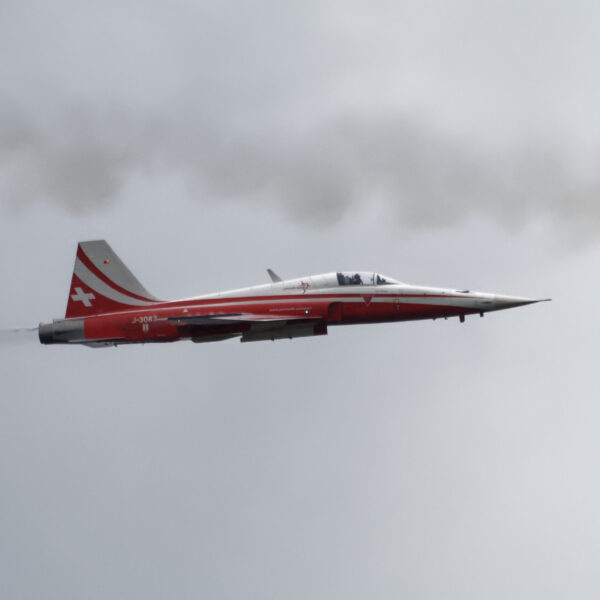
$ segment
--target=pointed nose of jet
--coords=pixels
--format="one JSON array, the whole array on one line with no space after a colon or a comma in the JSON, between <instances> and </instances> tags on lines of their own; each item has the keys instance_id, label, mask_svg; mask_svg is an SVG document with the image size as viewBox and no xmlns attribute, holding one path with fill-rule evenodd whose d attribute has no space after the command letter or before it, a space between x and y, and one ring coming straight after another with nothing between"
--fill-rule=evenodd
<instances>
[{"instance_id":1,"label":"pointed nose of jet","mask_svg":"<svg viewBox=\"0 0 600 600\"><path fill-rule=\"evenodd\" d=\"M552 299L533 299L518 297L509 296L495 295L493 301L494 309L498 310L511 308L540 302L549 301Z\"/></svg>"}]
</instances>

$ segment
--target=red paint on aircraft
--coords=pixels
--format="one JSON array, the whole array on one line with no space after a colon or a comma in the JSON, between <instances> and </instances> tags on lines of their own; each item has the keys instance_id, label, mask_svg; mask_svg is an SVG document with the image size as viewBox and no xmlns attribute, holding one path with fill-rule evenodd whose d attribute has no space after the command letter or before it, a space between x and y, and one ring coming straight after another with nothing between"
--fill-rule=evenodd
<instances>
[{"instance_id":1,"label":"red paint on aircraft","mask_svg":"<svg viewBox=\"0 0 600 600\"><path fill-rule=\"evenodd\" d=\"M184 300L159 301L146 291L104 240L79 243L69 294L65 319L57 319L48 324L40 324L39 336L42 343L76 343L97 346L127 343L166 342L188 339L196 342L214 341L241 336L241 342L323 335L329 326L457 317L464 323L465 315L486 312L536 302L530 299L436 288L416 288L373 273L333 273L289 281L275 280L272 284Z\"/></svg>"}]
</instances>

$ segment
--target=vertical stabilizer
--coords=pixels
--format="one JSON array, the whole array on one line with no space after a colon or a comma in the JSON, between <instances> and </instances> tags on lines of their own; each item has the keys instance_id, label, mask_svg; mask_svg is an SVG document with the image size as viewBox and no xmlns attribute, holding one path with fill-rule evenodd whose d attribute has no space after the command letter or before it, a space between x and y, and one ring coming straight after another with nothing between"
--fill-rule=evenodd
<instances>
[{"instance_id":1,"label":"vertical stabilizer","mask_svg":"<svg viewBox=\"0 0 600 600\"><path fill-rule=\"evenodd\" d=\"M145 289L112 249L106 241L102 240L80 242L78 245L73 274L69 294L66 313L66 318L81 317L110 312L116 312L150 306L160 301Z\"/></svg>"}]
</instances>

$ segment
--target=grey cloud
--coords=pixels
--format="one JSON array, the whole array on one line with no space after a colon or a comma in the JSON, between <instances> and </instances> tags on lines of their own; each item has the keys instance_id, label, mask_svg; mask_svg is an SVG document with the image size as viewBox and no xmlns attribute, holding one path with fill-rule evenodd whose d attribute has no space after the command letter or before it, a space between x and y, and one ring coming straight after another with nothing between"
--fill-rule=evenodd
<instances>
[{"instance_id":1,"label":"grey cloud","mask_svg":"<svg viewBox=\"0 0 600 600\"><path fill-rule=\"evenodd\" d=\"M335 222L358 206L377 201L394 221L409 227L444 227L478 215L512 228L543 218L557 223L557 230L581 237L594 236L598 225L597 177L573 170L579 158L563 143L566 139L593 163L598 130L595 110L600 98L592 57L598 55L598 39L593 27L596 6L585 3L575 5L492 2L485 10L470 0L449 7L444 2L308 3L283 7L277 2L197 3L184 1L140 9L134 4L107 2L83 6L67 1L30 10L15 2L7 2L0 23L0 47L6 76L0 84L0 191L7 206L45 199L78 214L98 210L118 200L133 175L174 176L186 181L190 194L204 201L234 198L284 211L293 219L320 226Z\"/></svg>"},{"instance_id":2,"label":"grey cloud","mask_svg":"<svg viewBox=\"0 0 600 600\"><path fill-rule=\"evenodd\" d=\"M230 199L274 206L295 218L313 225L325 225L335 221L360 204L379 201L402 226L423 228L448 226L474 216L482 216L509 227L519 227L539 218L553 221L560 230L594 236L600 216L597 179L571 169L571 156L546 143L527 141L503 150L440 133L421 120L392 116L350 116L322 121L301 134L274 128L251 134L219 130L196 119L182 120L138 117L121 113L101 116L74 110L73 115L47 125L16 118L4 120L1 126L0 163L5 203L45 199L78 214L99 209L115 201L129 177L141 171L154 177L173 173L187 181L191 195L205 201Z\"/></svg>"},{"instance_id":3,"label":"grey cloud","mask_svg":"<svg viewBox=\"0 0 600 600\"><path fill-rule=\"evenodd\" d=\"M3 198L9 203L38 200L48 200L78 214L92 211L106 206L116 199L121 188L131 170L139 168L144 161L142 140L128 127L126 131L115 118L105 122L93 119L81 113L76 113L52 126L30 122L23 118L17 117L3 123L0 141L0 165L4 189Z\"/></svg>"}]
</instances>

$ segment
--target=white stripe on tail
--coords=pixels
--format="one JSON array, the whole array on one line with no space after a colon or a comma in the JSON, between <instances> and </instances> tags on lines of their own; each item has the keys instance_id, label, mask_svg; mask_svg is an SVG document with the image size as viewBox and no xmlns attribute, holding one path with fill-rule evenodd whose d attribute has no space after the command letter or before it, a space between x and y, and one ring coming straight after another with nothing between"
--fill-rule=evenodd
<instances>
[{"instance_id":1,"label":"white stripe on tail","mask_svg":"<svg viewBox=\"0 0 600 600\"><path fill-rule=\"evenodd\" d=\"M80 242L78 245L66 312L66 318L80 317L110 312L115 312L153 305L159 301L145 289L107 243L103 240Z\"/></svg>"}]
</instances>

